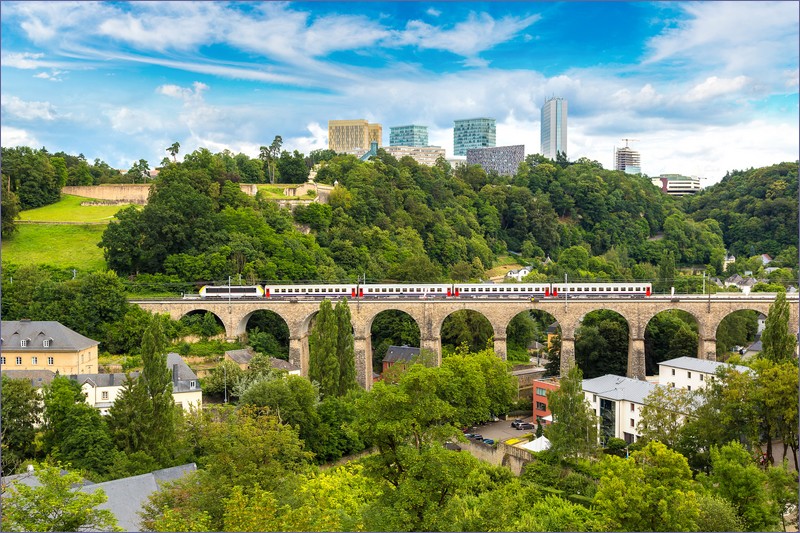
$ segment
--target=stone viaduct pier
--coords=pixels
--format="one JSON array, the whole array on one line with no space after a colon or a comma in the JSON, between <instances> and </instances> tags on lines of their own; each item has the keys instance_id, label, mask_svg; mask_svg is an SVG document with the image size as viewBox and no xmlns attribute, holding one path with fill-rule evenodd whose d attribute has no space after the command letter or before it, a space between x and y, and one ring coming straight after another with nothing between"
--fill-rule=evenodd
<instances>
[{"instance_id":1,"label":"stone viaduct pier","mask_svg":"<svg viewBox=\"0 0 800 533\"><path fill-rule=\"evenodd\" d=\"M644 335L647 324L658 313L673 309L685 311L695 318L699 327L698 358L716 360L716 330L724 317L736 311L749 309L767 315L776 295L765 293L739 294L734 292L712 295L689 295L655 296L640 299L583 297L530 301L521 299L483 298L416 299L406 298L348 299L354 331L356 367L359 383L368 390L371 386L372 362L371 326L378 313L389 310L403 311L413 318L420 330L421 347L436 353L441 363L441 328L446 317L458 310L471 310L484 316L493 326L495 353L502 358L506 358L506 328L517 314L532 310L539 310L550 314L559 323L562 333L561 366L562 375L575 361L575 332L584 316L590 312L603 309L615 311L626 319L629 327L629 342L627 372L628 377L645 379L645 352ZM311 320L318 311L320 300L311 298L246 300L204 299L197 298L137 300L131 302L150 312L166 314L176 320L189 313L200 311L211 312L221 320L228 338L236 338L245 333L248 320L256 311L265 310L274 312L286 322L290 333L289 354L291 362L300 367L302 375L308 375L308 340ZM787 298L790 308L789 332L798 333L798 294L789 294Z\"/></svg>"}]
</instances>

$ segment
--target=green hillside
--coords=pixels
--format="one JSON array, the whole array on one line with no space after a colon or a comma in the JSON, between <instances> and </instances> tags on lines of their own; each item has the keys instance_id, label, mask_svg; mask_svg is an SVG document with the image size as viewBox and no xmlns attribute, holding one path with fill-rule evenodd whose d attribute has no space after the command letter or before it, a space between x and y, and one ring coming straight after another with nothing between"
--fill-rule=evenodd
<instances>
[{"instance_id":1,"label":"green hillside","mask_svg":"<svg viewBox=\"0 0 800 533\"><path fill-rule=\"evenodd\" d=\"M27 264L48 265L60 268L75 268L85 271L104 270L106 266L102 250L97 246L106 227L105 225L55 224L19 224L17 233L11 238L2 240L2 260L4 264Z\"/></svg>"},{"instance_id":2,"label":"green hillside","mask_svg":"<svg viewBox=\"0 0 800 533\"><path fill-rule=\"evenodd\" d=\"M92 201L90 199L66 194L61 196L61 200L53 204L33 209L22 211L20 215L20 222L32 221L37 222L55 222L108 223L117 211L127 206L119 205L81 206L82 202Z\"/></svg>"}]
</instances>

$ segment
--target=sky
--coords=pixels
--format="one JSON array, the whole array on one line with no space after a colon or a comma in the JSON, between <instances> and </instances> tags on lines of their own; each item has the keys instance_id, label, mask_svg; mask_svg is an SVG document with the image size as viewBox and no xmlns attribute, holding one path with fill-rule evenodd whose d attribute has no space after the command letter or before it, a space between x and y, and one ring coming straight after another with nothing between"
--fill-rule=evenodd
<instances>
[{"instance_id":1,"label":"sky","mask_svg":"<svg viewBox=\"0 0 800 533\"><path fill-rule=\"evenodd\" d=\"M258 156L259 149L281 134L284 149L307 152L327 146L327 120L362 119L383 124L383 144L388 145L390 126L417 124L429 126L429 143L443 147L453 156L453 120L477 117L496 118L498 146L524 144L526 154L540 153L540 109L546 98L556 96L568 100L568 159L586 157L612 169L614 149L628 144L640 153L643 174L676 173L704 178L703 186L718 182L728 171L797 160L800 150L798 101L800 5L796 2L290 2L3 2L0 8L0 122L2 146L29 146L100 159L122 170L145 158L154 169L177 140L183 155L199 148Z\"/></svg>"}]
</instances>

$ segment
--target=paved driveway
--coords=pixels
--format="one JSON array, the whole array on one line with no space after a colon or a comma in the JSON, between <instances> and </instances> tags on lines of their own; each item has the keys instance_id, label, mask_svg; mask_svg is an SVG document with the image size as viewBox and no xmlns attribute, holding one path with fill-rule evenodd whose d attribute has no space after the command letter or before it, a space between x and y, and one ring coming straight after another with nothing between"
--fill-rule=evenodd
<instances>
[{"instance_id":1,"label":"paved driveway","mask_svg":"<svg viewBox=\"0 0 800 533\"><path fill-rule=\"evenodd\" d=\"M497 422L492 422L478 426L474 426L467 431L470 433L479 433L485 438L490 438L496 441L501 441L516 437L521 437L530 433L535 433L535 429L531 430L517 430L511 427L511 423L515 418L510 418L507 420L501 420ZM524 421L533 423L532 417L520 418Z\"/></svg>"}]
</instances>

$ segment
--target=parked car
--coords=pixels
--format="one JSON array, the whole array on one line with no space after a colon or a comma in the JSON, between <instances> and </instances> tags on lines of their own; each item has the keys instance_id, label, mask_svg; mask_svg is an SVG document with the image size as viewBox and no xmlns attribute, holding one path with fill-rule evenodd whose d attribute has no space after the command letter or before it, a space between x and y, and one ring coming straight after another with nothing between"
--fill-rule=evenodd
<instances>
[{"instance_id":1,"label":"parked car","mask_svg":"<svg viewBox=\"0 0 800 533\"><path fill-rule=\"evenodd\" d=\"M528 422L521 422L517 427L518 430L529 430L534 429L537 427L533 424Z\"/></svg>"},{"instance_id":2,"label":"parked car","mask_svg":"<svg viewBox=\"0 0 800 533\"><path fill-rule=\"evenodd\" d=\"M470 433L465 433L464 436L465 437L468 439L472 439L474 436L474 434Z\"/></svg>"},{"instance_id":3,"label":"parked car","mask_svg":"<svg viewBox=\"0 0 800 533\"><path fill-rule=\"evenodd\" d=\"M511 423L511 427L515 429L519 429L519 427L518 426L523 423L523 420L521 419L516 419Z\"/></svg>"},{"instance_id":4,"label":"parked car","mask_svg":"<svg viewBox=\"0 0 800 533\"><path fill-rule=\"evenodd\" d=\"M482 440L482 442L488 445L494 445L495 443L496 442L492 439L488 438Z\"/></svg>"},{"instance_id":5,"label":"parked car","mask_svg":"<svg viewBox=\"0 0 800 533\"><path fill-rule=\"evenodd\" d=\"M481 441L483 440L483 436L480 434L473 434L471 438L475 440Z\"/></svg>"}]
</instances>

